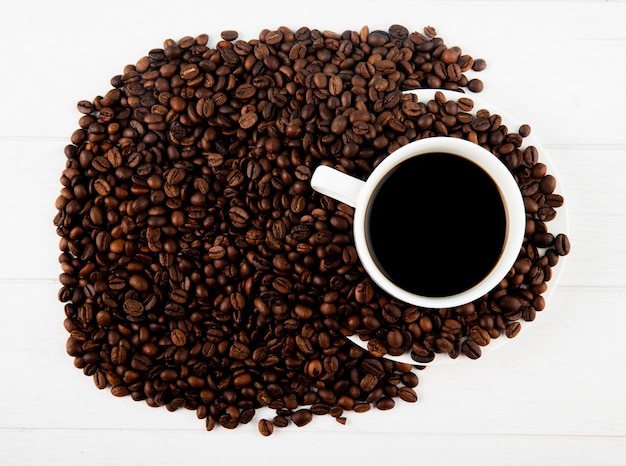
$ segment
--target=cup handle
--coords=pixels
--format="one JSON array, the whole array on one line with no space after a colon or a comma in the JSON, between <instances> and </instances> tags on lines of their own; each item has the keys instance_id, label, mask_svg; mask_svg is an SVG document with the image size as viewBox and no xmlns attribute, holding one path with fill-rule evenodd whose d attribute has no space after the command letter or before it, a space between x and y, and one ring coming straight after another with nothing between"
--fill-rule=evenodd
<instances>
[{"instance_id":1,"label":"cup handle","mask_svg":"<svg viewBox=\"0 0 626 466\"><path fill-rule=\"evenodd\" d=\"M344 203L352 207L356 207L358 196L365 182L328 166L321 165L316 168L311 179L311 187L316 191L322 194Z\"/></svg>"}]
</instances>

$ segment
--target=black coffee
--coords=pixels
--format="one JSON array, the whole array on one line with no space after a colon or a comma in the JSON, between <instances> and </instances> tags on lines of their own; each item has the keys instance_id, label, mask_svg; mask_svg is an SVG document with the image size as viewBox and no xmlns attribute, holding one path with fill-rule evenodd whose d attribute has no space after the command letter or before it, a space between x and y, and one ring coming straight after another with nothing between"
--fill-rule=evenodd
<instances>
[{"instance_id":1,"label":"black coffee","mask_svg":"<svg viewBox=\"0 0 626 466\"><path fill-rule=\"evenodd\" d=\"M369 211L366 216L367 228L367 240L377 264L386 277L402 288L415 294L433 297L446 296L465 291L480 282L494 267L502 252L506 229L506 220L503 202L492 178L481 168L467 159L447 153L433 153L411 158L392 170L380 183L373 195Z\"/></svg>"}]
</instances>

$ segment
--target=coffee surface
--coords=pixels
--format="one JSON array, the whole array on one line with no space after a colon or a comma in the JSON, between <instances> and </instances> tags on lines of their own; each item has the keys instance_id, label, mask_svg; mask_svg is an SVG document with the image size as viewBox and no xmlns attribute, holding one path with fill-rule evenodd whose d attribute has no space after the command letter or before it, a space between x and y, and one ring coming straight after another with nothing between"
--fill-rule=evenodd
<instances>
[{"instance_id":1,"label":"coffee surface","mask_svg":"<svg viewBox=\"0 0 626 466\"><path fill-rule=\"evenodd\" d=\"M493 268L501 255L506 233L506 218L503 203L494 181L481 167L466 159L452 154L432 153L411 158L397 167L382 180L373 195L370 209L366 217L368 242L374 253L374 259L386 277L402 288L416 294L435 297L452 295L465 291L480 282Z\"/></svg>"}]
</instances>

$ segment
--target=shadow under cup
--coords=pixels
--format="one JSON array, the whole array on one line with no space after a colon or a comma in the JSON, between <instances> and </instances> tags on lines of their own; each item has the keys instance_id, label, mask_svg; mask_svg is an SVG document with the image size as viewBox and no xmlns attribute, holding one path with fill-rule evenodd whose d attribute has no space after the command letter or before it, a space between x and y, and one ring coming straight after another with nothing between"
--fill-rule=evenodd
<instances>
[{"instance_id":1,"label":"shadow under cup","mask_svg":"<svg viewBox=\"0 0 626 466\"><path fill-rule=\"evenodd\" d=\"M506 239L507 219L504 201L496 183L481 167L467 159L451 153L436 152L412 157L402 162L385 175L372 192L367 206L365 235L370 255L384 276L399 287L413 294L428 297L444 297L458 294L471 289L487 277L501 258Z\"/></svg>"}]
</instances>

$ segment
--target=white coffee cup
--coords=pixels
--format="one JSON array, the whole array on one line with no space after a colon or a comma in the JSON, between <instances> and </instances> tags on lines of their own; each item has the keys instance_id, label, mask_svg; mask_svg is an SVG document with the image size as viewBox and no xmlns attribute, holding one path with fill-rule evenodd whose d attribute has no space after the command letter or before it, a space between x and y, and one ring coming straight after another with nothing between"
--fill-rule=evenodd
<instances>
[{"instance_id":1,"label":"white coffee cup","mask_svg":"<svg viewBox=\"0 0 626 466\"><path fill-rule=\"evenodd\" d=\"M355 208L353 226L354 241L359 258L367 273L378 286L391 295L407 303L427 308L446 308L458 306L471 302L485 295L498 285L508 273L519 255L525 232L525 211L520 189L512 174L498 158L477 144L461 139L449 137L431 137L412 142L401 147L389 155L372 171L367 180L363 181L330 167L321 164L315 171L311 180L311 185L314 190ZM503 246L499 257L489 273L480 281L466 290L445 296L429 296L416 294L401 287L389 279L376 263L367 238L367 215L373 195L388 173L401 164L409 159L423 155L438 153L452 154L469 160L482 169L493 181L500 195L506 220ZM462 235L462 224L459 229ZM420 267L420 263L413 266Z\"/></svg>"}]
</instances>

